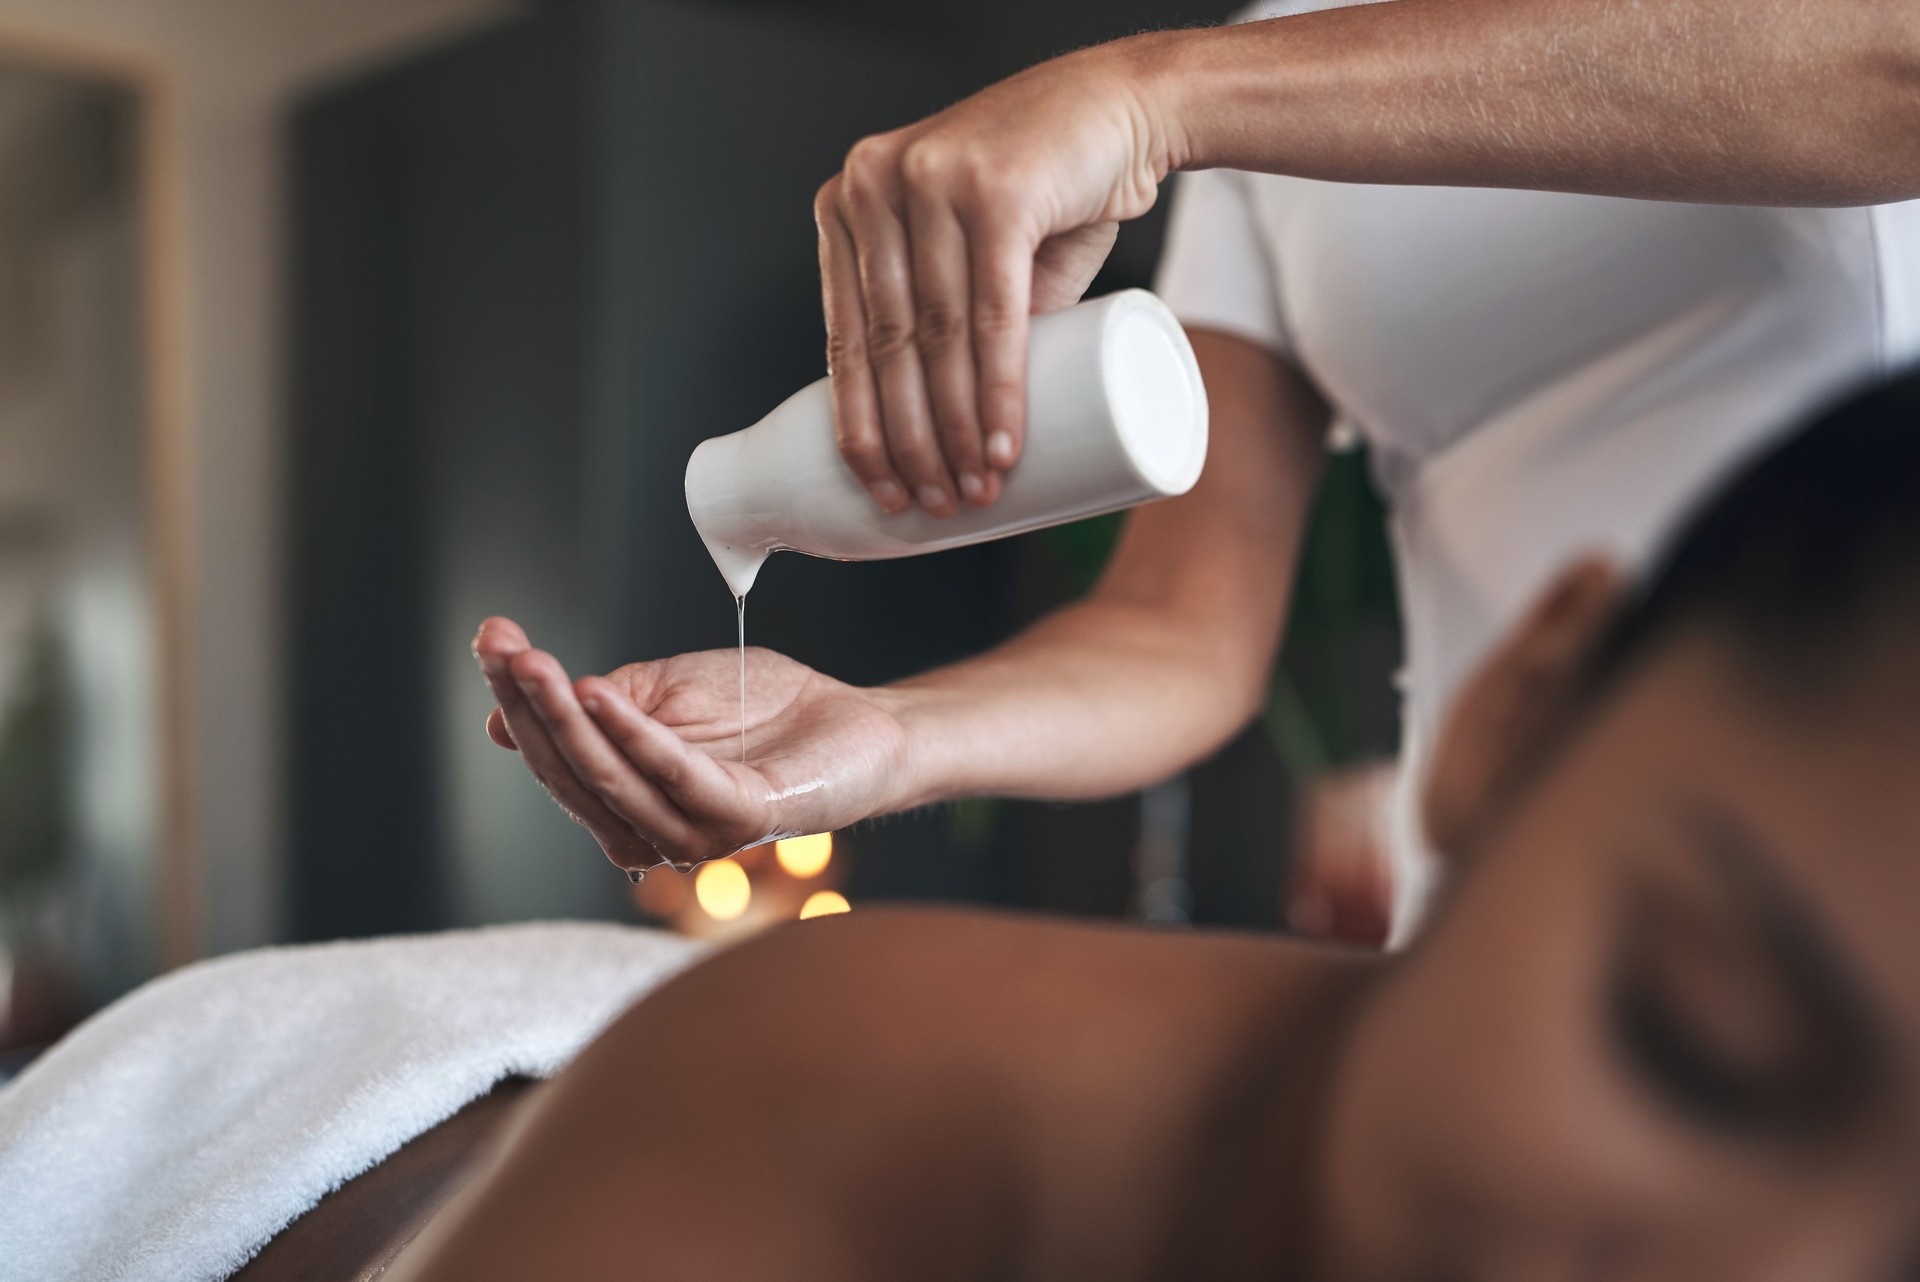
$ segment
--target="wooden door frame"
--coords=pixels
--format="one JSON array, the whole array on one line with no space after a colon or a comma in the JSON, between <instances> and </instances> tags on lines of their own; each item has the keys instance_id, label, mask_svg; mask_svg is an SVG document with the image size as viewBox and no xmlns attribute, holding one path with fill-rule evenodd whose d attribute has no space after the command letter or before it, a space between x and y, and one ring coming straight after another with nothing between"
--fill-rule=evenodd
<instances>
[{"instance_id":1,"label":"wooden door frame","mask_svg":"<svg viewBox=\"0 0 1920 1282\"><path fill-rule=\"evenodd\" d=\"M0 18L0 56L85 77L119 82L134 93L138 102L136 174L142 287L142 401L146 442L147 570L156 624L152 670L156 693L156 741L153 746L158 777L154 921L159 965L168 970L205 955L205 878L200 845L198 695L196 661L197 559L194 553L195 474L188 230L179 78L160 55L143 48L87 37L29 22Z\"/></svg>"}]
</instances>

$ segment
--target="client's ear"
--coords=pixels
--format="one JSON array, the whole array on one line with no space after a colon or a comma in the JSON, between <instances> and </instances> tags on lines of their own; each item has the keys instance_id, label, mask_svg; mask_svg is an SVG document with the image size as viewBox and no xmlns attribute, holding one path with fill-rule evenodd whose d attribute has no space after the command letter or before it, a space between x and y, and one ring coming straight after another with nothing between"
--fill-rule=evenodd
<instances>
[{"instance_id":1,"label":"client's ear","mask_svg":"<svg viewBox=\"0 0 1920 1282\"><path fill-rule=\"evenodd\" d=\"M1464 686L1448 715L1427 779L1423 810L1428 838L1437 850L1456 857L1475 849L1478 837L1509 802L1566 711L1583 663L1621 600L1624 578L1613 565L1598 559L1584 559L1566 570Z\"/></svg>"}]
</instances>

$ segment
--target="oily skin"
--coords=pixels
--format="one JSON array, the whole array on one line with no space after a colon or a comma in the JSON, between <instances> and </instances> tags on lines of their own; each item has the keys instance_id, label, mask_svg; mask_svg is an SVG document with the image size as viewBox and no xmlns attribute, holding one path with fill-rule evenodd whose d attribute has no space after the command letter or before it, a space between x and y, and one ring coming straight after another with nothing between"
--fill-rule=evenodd
<instances>
[{"instance_id":1,"label":"oily skin","mask_svg":"<svg viewBox=\"0 0 1920 1282\"><path fill-rule=\"evenodd\" d=\"M737 760L741 722L736 651L713 650L625 666L607 675L572 680L554 656L534 648L516 623L497 617L483 623L472 651L499 705L487 724L494 742L519 751L529 769L564 810L593 834L610 860L623 867L644 870L664 860L684 866L784 836L831 830L888 806L880 784L903 773L908 748L905 730L879 693L856 689L761 647L746 650L750 761Z\"/></svg>"},{"instance_id":2,"label":"oily skin","mask_svg":"<svg viewBox=\"0 0 1920 1282\"><path fill-rule=\"evenodd\" d=\"M950 913L867 910L788 927L699 966L630 1011L543 1093L499 1167L410 1250L394 1279L618 1276L640 1263L666 1278L795 1279L1141 1278L1172 1236L1228 1242L1249 1279L1293 1271L1270 1208L1198 1234L1190 1190L1225 1172L1239 1188L1273 1188L1267 1168L1305 1131L1289 1080L1321 1069L1293 1053L1379 962L1224 935L1172 939L1135 931Z\"/></svg>"},{"instance_id":3,"label":"oily skin","mask_svg":"<svg viewBox=\"0 0 1920 1282\"><path fill-rule=\"evenodd\" d=\"M486 725L495 743L514 749L553 797L593 834L610 859L628 869L714 858L780 835L841 829L868 817L973 794L1084 800L1143 787L1203 758L1245 725L1261 705L1280 638L1306 512L1324 461L1328 407L1293 367L1242 339L1197 330L1190 334L1212 405L1208 468L1189 494L1135 510L1095 591L982 656L881 688L854 688L767 649L748 649L748 761L739 762L737 653L731 648L638 663L574 681L510 619L487 619L474 641L474 654L499 706Z\"/></svg>"},{"instance_id":4,"label":"oily skin","mask_svg":"<svg viewBox=\"0 0 1920 1282\"><path fill-rule=\"evenodd\" d=\"M1428 826L1469 867L1434 932L1398 960L1225 935L1169 935L943 914L871 912L787 929L697 968L627 1014L542 1095L498 1166L408 1253L395 1279L618 1275L642 1262L673 1276L751 1278L1177 1278L1299 1277L1344 1282L1510 1279L1871 1282L1911 1263L1920 1234L1920 942L1909 923L1920 898L1920 803L1909 783L1920 760L1920 684L1890 661L1798 708L1767 697L1711 635L1673 640L1587 713L1570 713L1574 672L1617 593L1612 575L1587 565L1561 582L1462 695L1436 763ZM1647 944L1659 990L1691 1035L1744 1062L1823 1052L1767 947L1747 874L1749 866L1829 954L1870 1023L1874 1070L1841 1081L1848 1108L1787 1131L1732 1131L1692 1109L1619 1041L1608 998L1628 944ZM1743 834L1735 863L1702 851L1727 830ZM1650 903L1686 928L1648 932Z\"/></svg>"}]
</instances>

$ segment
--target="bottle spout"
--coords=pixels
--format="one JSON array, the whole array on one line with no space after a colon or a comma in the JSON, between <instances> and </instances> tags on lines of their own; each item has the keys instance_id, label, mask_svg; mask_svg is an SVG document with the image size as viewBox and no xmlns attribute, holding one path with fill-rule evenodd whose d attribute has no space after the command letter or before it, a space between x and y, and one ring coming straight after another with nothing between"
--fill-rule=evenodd
<instances>
[{"instance_id":1,"label":"bottle spout","mask_svg":"<svg viewBox=\"0 0 1920 1282\"><path fill-rule=\"evenodd\" d=\"M748 594L756 580L759 571L769 554L766 550L738 548L707 538L703 533L702 538L709 553L734 596L743 598Z\"/></svg>"},{"instance_id":2,"label":"bottle spout","mask_svg":"<svg viewBox=\"0 0 1920 1282\"><path fill-rule=\"evenodd\" d=\"M824 379L798 391L749 428L701 442L687 462L685 486L688 514L734 595L745 596L770 551L783 550L842 560L888 559L962 546L1185 493L1195 484L1204 466L1207 437L1206 393L1185 332L1167 307L1145 291L1129 290L1035 318L1029 334L1028 443L996 504L937 519L915 509L888 516L862 487L836 447L831 387Z\"/></svg>"},{"instance_id":3,"label":"bottle spout","mask_svg":"<svg viewBox=\"0 0 1920 1282\"><path fill-rule=\"evenodd\" d=\"M686 468L685 487L688 510L696 531L735 597L745 597L771 549L765 530L764 502L756 499L751 460L744 450L748 432L742 431L703 442L693 453Z\"/></svg>"}]
</instances>

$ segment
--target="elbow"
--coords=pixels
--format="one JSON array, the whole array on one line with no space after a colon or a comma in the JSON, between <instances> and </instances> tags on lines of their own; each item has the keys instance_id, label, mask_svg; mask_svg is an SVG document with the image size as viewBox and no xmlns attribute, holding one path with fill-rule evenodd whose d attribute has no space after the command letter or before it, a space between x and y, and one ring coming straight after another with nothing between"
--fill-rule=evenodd
<instances>
[{"instance_id":1,"label":"elbow","mask_svg":"<svg viewBox=\"0 0 1920 1282\"><path fill-rule=\"evenodd\" d=\"M1173 732L1167 742L1173 753L1166 763L1168 770L1186 769L1208 760L1264 715L1268 707L1270 666L1247 663L1218 652L1192 656L1194 660L1168 688L1182 691L1170 706L1178 711L1164 725Z\"/></svg>"},{"instance_id":2,"label":"elbow","mask_svg":"<svg viewBox=\"0 0 1920 1282\"><path fill-rule=\"evenodd\" d=\"M1265 715L1272 701L1274 674L1271 669L1261 672L1256 679L1246 682L1235 707L1231 726L1227 738L1238 733L1250 724L1259 720Z\"/></svg>"},{"instance_id":3,"label":"elbow","mask_svg":"<svg viewBox=\"0 0 1920 1282\"><path fill-rule=\"evenodd\" d=\"M1217 693L1214 748L1222 747L1253 724L1265 719L1273 705L1276 681L1283 680L1278 668L1280 636L1249 638L1229 652L1216 653L1211 659L1210 670L1216 675Z\"/></svg>"},{"instance_id":4,"label":"elbow","mask_svg":"<svg viewBox=\"0 0 1920 1282\"><path fill-rule=\"evenodd\" d=\"M1273 671L1270 662L1256 666L1252 665L1220 682L1202 757L1209 756L1233 740L1250 726L1266 717L1271 702Z\"/></svg>"}]
</instances>

